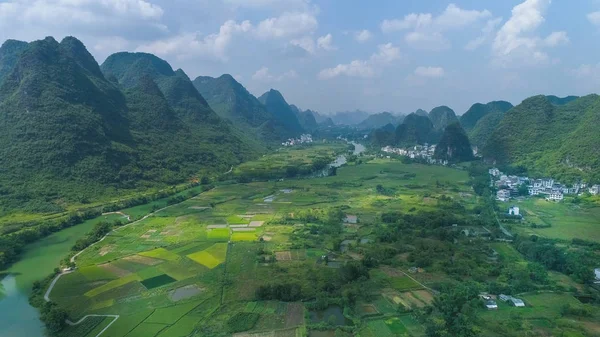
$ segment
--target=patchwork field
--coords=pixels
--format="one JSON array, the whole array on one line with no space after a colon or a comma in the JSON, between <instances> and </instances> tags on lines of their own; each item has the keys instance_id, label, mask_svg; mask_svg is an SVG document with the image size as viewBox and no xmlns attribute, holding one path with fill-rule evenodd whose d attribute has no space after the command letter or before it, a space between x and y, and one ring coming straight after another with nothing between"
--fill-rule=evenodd
<instances>
[{"instance_id":1,"label":"patchwork field","mask_svg":"<svg viewBox=\"0 0 600 337\"><path fill-rule=\"evenodd\" d=\"M428 288L451 278L445 272L452 264L440 266L424 260L432 254L449 255L457 252L441 244L419 256L411 255L427 244L424 231L401 245L387 242L381 232L391 229L381 224L382 213L418 214L444 207L476 208L478 200L468 184L469 178L466 171L436 166L405 164L395 160L369 158L340 168L334 177L246 183L223 182L211 190L161 211L141 221L110 233L105 240L87 250L78 257L76 272L61 277L50 295L74 320L89 314L119 314L119 319L100 337L271 336L351 336L353 331L363 336L425 336L425 329L410 313L433 303L434 295ZM345 147L339 144L333 147L318 146L313 149L287 150L235 168L234 175L242 175L246 169L256 173L268 169L283 170L290 164L307 165L322 156L329 156ZM526 302L539 309L527 319L554 319L556 312L544 300L559 301L542 295L524 296ZM350 282L342 278L362 271L345 267L360 266L368 257L377 262L361 277L359 289L347 289ZM494 243L490 246L507 261L521 262L524 258L508 243ZM106 323L97 318L78 328L77 332L86 337ZM511 314L509 308L501 307L495 316L482 311L483 318L499 324ZM334 292L342 288L336 301L321 298L325 292ZM147 208L140 207L127 210L137 218L141 218ZM358 224L342 224L345 215L357 215ZM386 255L373 255L374 247L381 249ZM571 302L573 296L561 299ZM313 309L316 301L320 309Z\"/></svg>"}]
</instances>

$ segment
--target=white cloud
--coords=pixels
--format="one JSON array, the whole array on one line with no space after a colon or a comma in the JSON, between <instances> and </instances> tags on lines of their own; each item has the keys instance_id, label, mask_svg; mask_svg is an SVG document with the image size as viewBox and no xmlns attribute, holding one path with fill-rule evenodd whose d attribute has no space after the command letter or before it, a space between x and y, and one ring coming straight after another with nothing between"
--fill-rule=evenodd
<instances>
[{"instance_id":1,"label":"white cloud","mask_svg":"<svg viewBox=\"0 0 600 337\"><path fill-rule=\"evenodd\" d=\"M287 12L278 17L266 19L260 22L255 29L255 34L260 38L266 39L271 38L278 38L301 35L302 34L314 32L318 26L318 21L313 13L305 12Z\"/></svg>"},{"instance_id":2,"label":"white cloud","mask_svg":"<svg viewBox=\"0 0 600 337\"><path fill-rule=\"evenodd\" d=\"M333 45L333 38L331 34L326 35L318 38L317 41L317 46L322 49L327 51L338 50L336 49L338 48Z\"/></svg>"},{"instance_id":3,"label":"white cloud","mask_svg":"<svg viewBox=\"0 0 600 337\"><path fill-rule=\"evenodd\" d=\"M358 32L357 32L354 34L355 40L361 43L363 43L367 41L372 38L372 33L368 30L362 30Z\"/></svg>"},{"instance_id":4,"label":"white cloud","mask_svg":"<svg viewBox=\"0 0 600 337\"><path fill-rule=\"evenodd\" d=\"M596 11L598 12L594 12L587 14L587 18L592 24L600 26L600 11Z\"/></svg>"},{"instance_id":5,"label":"white cloud","mask_svg":"<svg viewBox=\"0 0 600 337\"><path fill-rule=\"evenodd\" d=\"M286 9L295 8L307 8L311 5L309 0L223 0L224 3L231 6L235 8L266 8L270 9L275 8L288 8Z\"/></svg>"},{"instance_id":6,"label":"white cloud","mask_svg":"<svg viewBox=\"0 0 600 337\"><path fill-rule=\"evenodd\" d=\"M324 69L319 73L318 77L323 80L330 79L343 75L350 77L358 77L365 78L374 77L375 72L371 65L367 61L355 60L347 64L338 64L337 67Z\"/></svg>"},{"instance_id":7,"label":"white cloud","mask_svg":"<svg viewBox=\"0 0 600 337\"><path fill-rule=\"evenodd\" d=\"M198 33L185 33L161 40L140 46L136 50L156 54L161 56L170 55L174 55L179 59L185 59L197 56L205 56L224 61L228 59L226 52L235 34L244 33L251 31L252 27L249 21L245 21L239 24L232 20L229 20L220 27L219 32L204 37Z\"/></svg>"},{"instance_id":8,"label":"white cloud","mask_svg":"<svg viewBox=\"0 0 600 337\"><path fill-rule=\"evenodd\" d=\"M443 68L441 67L435 67L427 66L429 67L420 66L415 69L414 74L418 76L424 77L435 78L439 78L444 76L445 72Z\"/></svg>"},{"instance_id":9,"label":"white cloud","mask_svg":"<svg viewBox=\"0 0 600 337\"><path fill-rule=\"evenodd\" d=\"M407 15L402 19L383 20L380 27L384 34L399 31L411 30L405 36L405 41L414 48L425 50L441 50L450 48L450 43L443 34L448 31L458 29L468 26L486 18L491 17L491 12L487 10L468 10L462 9L454 4L450 4L446 8L440 15L436 16L430 13L412 13Z\"/></svg>"},{"instance_id":10,"label":"white cloud","mask_svg":"<svg viewBox=\"0 0 600 337\"><path fill-rule=\"evenodd\" d=\"M537 65L546 64L551 59L543 49L545 47L553 47L568 42L568 35L564 32L554 32L544 39L535 34L537 30L545 21L544 14L547 8L550 4L550 0L527 0L512 9L512 16L498 31L494 40L492 48L494 56L494 62L499 65L504 66Z\"/></svg>"},{"instance_id":11,"label":"white cloud","mask_svg":"<svg viewBox=\"0 0 600 337\"><path fill-rule=\"evenodd\" d=\"M379 64L384 65L391 63L396 60L400 59L401 56L399 48L393 46L391 42L386 44L378 45L378 51L372 55L370 59L371 63Z\"/></svg>"},{"instance_id":12,"label":"white cloud","mask_svg":"<svg viewBox=\"0 0 600 337\"><path fill-rule=\"evenodd\" d=\"M495 18L488 21L481 31L481 35L473 40L469 41L465 47L466 50L475 50L487 42L493 39L493 34L495 33L496 29L502 21L502 18L498 17L500 18Z\"/></svg>"},{"instance_id":13,"label":"white cloud","mask_svg":"<svg viewBox=\"0 0 600 337\"><path fill-rule=\"evenodd\" d=\"M271 74L268 67L262 67L253 74L252 79L256 81L263 82L279 82L285 80L285 79L296 78L297 74L295 70L291 70L284 73L280 75L275 75Z\"/></svg>"},{"instance_id":14,"label":"white cloud","mask_svg":"<svg viewBox=\"0 0 600 337\"><path fill-rule=\"evenodd\" d=\"M350 77L368 78L375 77L382 68L401 58L400 52L399 48L395 47L390 43L379 45L376 53L372 54L369 60L354 60L347 64L339 64L332 68L328 68L324 69L318 74L318 78L324 80L331 79L342 75Z\"/></svg>"},{"instance_id":15,"label":"white cloud","mask_svg":"<svg viewBox=\"0 0 600 337\"><path fill-rule=\"evenodd\" d=\"M315 52L315 45L314 41L312 37L306 36L298 39L294 39L289 42L290 45L298 47L304 50L310 54L314 54Z\"/></svg>"},{"instance_id":16,"label":"white cloud","mask_svg":"<svg viewBox=\"0 0 600 337\"><path fill-rule=\"evenodd\" d=\"M546 46L553 47L563 44L569 43L569 39L567 33L563 31L559 31L561 32L554 32L544 39L544 43Z\"/></svg>"},{"instance_id":17,"label":"white cloud","mask_svg":"<svg viewBox=\"0 0 600 337\"><path fill-rule=\"evenodd\" d=\"M600 76L600 63L594 65L590 64L583 64L576 68L572 69L571 68L568 72L572 75L578 78L591 78L595 80L597 80Z\"/></svg>"}]
</instances>

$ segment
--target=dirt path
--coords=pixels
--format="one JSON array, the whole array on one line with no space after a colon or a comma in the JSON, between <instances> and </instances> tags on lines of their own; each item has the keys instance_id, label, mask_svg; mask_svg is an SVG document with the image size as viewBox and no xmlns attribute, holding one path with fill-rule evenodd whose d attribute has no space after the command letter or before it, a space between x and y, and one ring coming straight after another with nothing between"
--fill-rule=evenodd
<instances>
[{"instance_id":1,"label":"dirt path","mask_svg":"<svg viewBox=\"0 0 600 337\"><path fill-rule=\"evenodd\" d=\"M103 216L107 215L116 214L120 215L124 217L129 221L131 221L131 220L130 216L122 212L118 211L114 212L108 212L102 213Z\"/></svg>"}]
</instances>

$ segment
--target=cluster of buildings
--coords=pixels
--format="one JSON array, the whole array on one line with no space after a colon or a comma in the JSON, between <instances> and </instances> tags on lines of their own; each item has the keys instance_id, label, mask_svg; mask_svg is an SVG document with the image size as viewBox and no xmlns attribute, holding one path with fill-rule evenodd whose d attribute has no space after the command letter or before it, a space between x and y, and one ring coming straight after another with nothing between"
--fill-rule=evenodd
<instances>
[{"instance_id":1,"label":"cluster of buildings","mask_svg":"<svg viewBox=\"0 0 600 337\"><path fill-rule=\"evenodd\" d=\"M517 298L507 295L501 294L497 296L493 295L485 294L480 294L480 298L482 298L487 309L493 310L498 309L498 304L497 306L496 298L511 305L515 307L525 307L525 302L521 299Z\"/></svg>"},{"instance_id":2,"label":"cluster of buildings","mask_svg":"<svg viewBox=\"0 0 600 337\"><path fill-rule=\"evenodd\" d=\"M383 152L408 157L412 159L425 159L429 164L433 164L448 165L448 160L439 160L433 158L435 151L436 145L429 145L426 143L423 145L417 145L407 148L396 148L389 146L384 147L380 150Z\"/></svg>"},{"instance_id":3,"label":"cluster of buildings","mask_svg":"<svg viewBox=\"0 0 600 337\"><path fill-rule=\"evenodd\" d=\"M527 177L510 175L510 176L503 174L498 168L493 168L488 171L492 179L492 186L498 187L497 196L497 200L505 202L519 195L519 188L524 185L527 186L529 196L544 196L547 200L554 201L562 201L565 195L578 195L586 191L594 195L600 194L600 185L595 185L588 187L586 183L576 183L569 187L551 178L537 179L531 179Z\"/></svg>"},{"instance_id":4,"label":"cluster of buildings","mask_svg":"<svg viewBox=\"0 0 600 337\"><path fill-rule=\"evenodd\" d=\"M286 146L285 147L298 145L300 144L311 143L313 142L312 135L310 134L302 134L299 138L293 139L289 139L285 142L282 143L282 146Z\"/></svg>"}]
</instances>

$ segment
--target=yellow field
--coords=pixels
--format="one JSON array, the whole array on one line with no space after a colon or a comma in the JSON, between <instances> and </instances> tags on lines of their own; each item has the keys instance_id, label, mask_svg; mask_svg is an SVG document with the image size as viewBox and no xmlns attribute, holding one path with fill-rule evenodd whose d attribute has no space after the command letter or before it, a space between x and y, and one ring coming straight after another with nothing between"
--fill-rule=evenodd
<instances>
[{"instance_id":1,"label":"yellow field","mask_svg":"<svg viewBox=\"0 0 600 337\"><path fill-rule=\"evenodd\" d=\"M227 243L217 243L210 247L205 250L187 255L188 258L211 269L212 269L224 262L226 258L227 250Z\"/></svg>"},{"instance_id":2,"label":"yellow field","mask_svg":"<svg viewBox=\"0 0 600 337\"><path fill-rule=\"evenodd\" d=\"M244 241L255 241L257 240L257 236L255 232L233 232L231 237L231 241L235 242Z\"/></svg>"}]
</instances>

